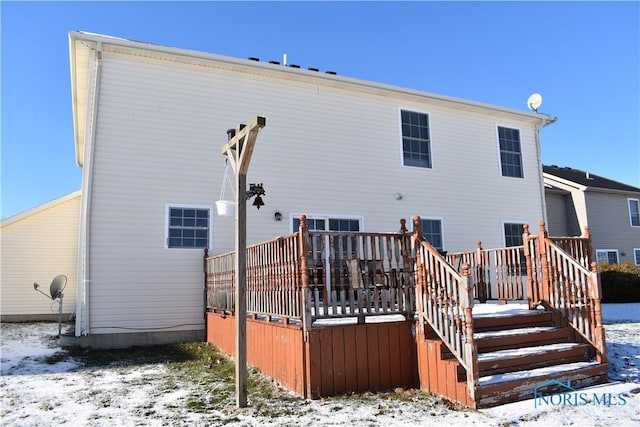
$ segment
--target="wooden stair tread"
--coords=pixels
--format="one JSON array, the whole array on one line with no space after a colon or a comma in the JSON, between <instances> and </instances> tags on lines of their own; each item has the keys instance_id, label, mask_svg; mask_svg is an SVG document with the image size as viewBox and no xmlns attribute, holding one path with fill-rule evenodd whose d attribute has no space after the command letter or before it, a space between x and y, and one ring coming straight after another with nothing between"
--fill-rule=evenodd
<instances>
[{"instance_id":1,"label":"wooden stair tread","mask_svg":"<svg viewBox=\"0 0 640 427\"><path fill-rule=\"evenodd\" d=\"M574 343L570 342L568 343L562 343L542 345L530 347L515 348L511 349L500 350L483 353L478 354L478 361L480 362L492 360L498 360L515 358L524 356L528 356L551 352L563 351L585 346L584 344Z\"/></svg>"},{"instance_id":2,"label":"wooden stair tread","mask_svg":"<svg viewBox=\"0 0 640 427\"><path fill-rule=\"evenodd\" d=\"M561 329L554 326L533 326L535 327L517 328L513 329L493 330L489 331L477 332L473 334L475 340L506 336L515 335L525 335L541 332L556 330Z\"/></svg>"},{"instance_id":3,"label":"wooden stair tread","mask_svg":"<svg viewBox=\"0 0 640 427\"><path fill-rule=\"evenodd\" d=\"M524 370L480 377L478 383L480 387L494 384L533 379L540 377L559 375L565 375L569 374L573 371L577 371L585 368L594 367L600 364L596 361L591 361L587 362L578 362L556 365L528 370Z\"/></svg>"}]
</instances>

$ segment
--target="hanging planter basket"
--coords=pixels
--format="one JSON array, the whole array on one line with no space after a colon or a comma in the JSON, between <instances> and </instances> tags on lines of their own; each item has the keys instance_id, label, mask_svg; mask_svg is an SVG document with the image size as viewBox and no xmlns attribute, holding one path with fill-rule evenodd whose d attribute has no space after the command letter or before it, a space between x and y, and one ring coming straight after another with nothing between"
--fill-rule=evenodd
<instances>
[{"instance_id":1,"label":"hanging planter basket","mask_svg":"<svg viewBox=\"0 0 640 427\"><path fill-rule=\"evenodd\" d=\"M220 216L233 216L235 213L235 201L225 200L217 200L216 203L217 214Z\"/></svg>"},{"instance_id":2,"label":"hanging planter basket","mask_svg":"<svg viewBox=\"0 0 640 427\"><path fill-rule=\"evenodd\" d=\"M218 216L233 216L235 213L235 199L233 191L233 185L230 178L229 173L229 167L227 163L224 174L220 198L216 203L216 208ZM231 200L225 200L225 192L227 184L228 184L232 195Z\"/></svg>"}]
</instances>

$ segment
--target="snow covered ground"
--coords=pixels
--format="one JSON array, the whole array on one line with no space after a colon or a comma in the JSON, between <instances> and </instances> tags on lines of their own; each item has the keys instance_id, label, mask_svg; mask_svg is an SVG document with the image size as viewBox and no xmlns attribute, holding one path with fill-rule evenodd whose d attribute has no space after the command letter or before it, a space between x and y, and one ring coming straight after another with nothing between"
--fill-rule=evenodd
<instances>
[{"instance_id":1,"label":"snow covered ground","mask_svg":"<svg viewBox=\"0 0 640 427\"><path fill-rule=\"evenodd\" d=\"M640 426L640 304L612 304L603 306L609 361L610 384L579 390L590 396L610 395L615 397L610 406L598 403L591 398L579 405L537 405L531 400L478 411L457 408L442 399L422 393L411 392L343 397L311 401L288 396L255 404L243 410L235 410L231 404L219 411L198 412L190 410L186 403L191 394L201 392L196 381L184 382L167 387L168 367L162 364L127 366L85 366L62 351L54 338L57 333L57 323L1 324L0 424L4 426L134 426L186 425L273 426L287 425L296 426L420 426L443 425L474 426L614 426ZM271 411L259 410L262 405L271 406Z\"/></svg>"}]
</instances>

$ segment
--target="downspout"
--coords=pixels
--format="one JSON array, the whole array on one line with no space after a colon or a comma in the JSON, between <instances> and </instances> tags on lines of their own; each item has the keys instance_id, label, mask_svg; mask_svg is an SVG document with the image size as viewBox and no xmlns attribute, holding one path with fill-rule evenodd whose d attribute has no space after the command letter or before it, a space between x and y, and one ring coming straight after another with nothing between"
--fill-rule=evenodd
<instances>
[{"instance_id":1,"label":"downspout","mask_svg":"<svg viewBox=\"0 0 640 427\"><path fill-rule=\"evenodd\" d=\"M547 224L547 219L546 202L544 186L543 165L541 157L541 153L540 132L545 126L552 124L557 121L557 117L552 117L548 116L544 118L540 124L536 124L536 130L535 134L537 154L537 159L539 170L540 193L541 195L542 209L543 221Z\"/></svg>"},{"instance_id":2,"label":"downspout","mask_svg":"<svg viewBox=\"0 0 640 427\"><path fill-rule=\"evenodd\" d=\"M79 249L81 261L78 266L79 272L78 276L81 280L82 293L78 295L81 299L81 312L76 321L76 336L88 335L90 328L90 286L91 282L90 267L90 234L94 153L93 145L96 134L97 114L101 69L102 43L98 41L90 59L89 69L93 71L89 77L87 96L87 101L90 111L86 118L84 141L83 190L83 199L81 221L81 233L84 242Z\"/></svg>"}]
</instances>

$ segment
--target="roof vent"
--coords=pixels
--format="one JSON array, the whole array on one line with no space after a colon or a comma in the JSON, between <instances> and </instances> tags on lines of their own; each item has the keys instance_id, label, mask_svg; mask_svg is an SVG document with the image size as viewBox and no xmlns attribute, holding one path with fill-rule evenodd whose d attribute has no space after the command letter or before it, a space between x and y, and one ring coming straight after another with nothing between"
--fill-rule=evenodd
<instances>
[{"instance_id":1,"label":"roof vent","mask_svg":"<svg viewBox=\"0 0 640 427\"><path fill-rule=\"evenodd\" d=\"M588 180L592 180L595 178L591 177L591 176L589 172L585 172L586 179Z\"/></svg>"},{"instance_id":2,"label":"roof vent","mask_svg":"<svg viewBox=\"0 0 640 427\"><path fill-rule=\"evenodd\" d=\"M326 71L325 73L327 74L336 75L338 74L334 71Z\"/></svg>"},{"instance_id":3,"label":"roof vent","mask_svg":"<svg viewBox=\"0 0 640 427\"><path fill-rule=\"evenodd\" d=\"M260 59L256 57L249 57L248 59L252 61L258 61L259 63Z\"/></svg>"},{"instance_id":4,"label":"roof vent","mask_svg":"<svg viewBox=\"0 0 640 427\"><path fill-rule=\"evenodd\" d=\"M268 62L271 64L280 65L280 62L278 61L274 61L272 60Z\"/></svg>"},{"instance_id":5,"label":"roof vent","mask_svg":"<svg viewBox=\"0 0 640 427\"><path fill-rule=\"evenodd\" d=\"M294 64L290 64L286 66L293 68L298 68L299 70L300 66L295 64Z\"/></svg>"},{"instance_id":6,"label":"roof vent","mask_svg":"<svg viewBox=\"0 0 640 427\"><path fill-rule=\"evenodd\" d=\"M309 67L308 70L317 72L320 70L317 68Z\"/></svg>"}]
</instances>

